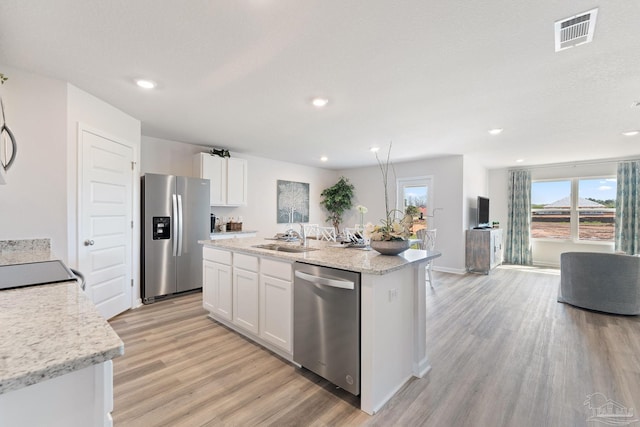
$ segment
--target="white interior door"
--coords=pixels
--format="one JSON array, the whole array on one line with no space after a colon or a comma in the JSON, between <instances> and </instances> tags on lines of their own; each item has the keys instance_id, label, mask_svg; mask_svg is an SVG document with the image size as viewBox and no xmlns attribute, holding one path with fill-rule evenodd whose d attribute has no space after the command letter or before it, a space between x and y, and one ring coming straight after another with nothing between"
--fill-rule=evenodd
<instances>
[{"instance_id":1,"label":"white interior door","mask_svg":"<svg viewBox=\"0 0 640 427\"><path fill-rule=\"evenodd\" d=\"M81 156L79 167L81 171L79 199L79 224L78 237L79 241L78 254L79 267L86 280L86 291L96 305L101 314L108 319L130 308L131 304L132 253L133 177L132 163L134 159L133 147L110 138L96 131L80 127L78 132Z\"/></svg>"}]
</instances>

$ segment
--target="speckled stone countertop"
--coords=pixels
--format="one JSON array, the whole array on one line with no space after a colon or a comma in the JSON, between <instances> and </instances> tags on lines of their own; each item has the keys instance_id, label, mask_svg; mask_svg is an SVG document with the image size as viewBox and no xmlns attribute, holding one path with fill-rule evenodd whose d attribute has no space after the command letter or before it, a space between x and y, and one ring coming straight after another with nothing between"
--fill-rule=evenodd
<instances>
[{"instance_id":1,"label":"speckled stone countertop","mask_svg":"<svg viewBox=\"0 0 640 427\"><path fill-rule=\"evenodd\" d=\"M0 240L0 265L8 265L37 262L49 261L58 259L51 252L49 239L33 239L29 240Z\"/></svg>"},{"instance_id":2,"label":"speckled stone countertop","mask_svg":"<svg viewBox=\"0 0 640 427\"><path fill-rule=\"evenodd\" d=\"M14 390L115 358L124 352L123 342L97 310L92 302L74 281L0 291L0 394ZM0 257L0 265L16 264L57 259L47 251L39 247L3 251Z\"/></svg>"},{"instance_id":3,"label":"speckled stone countertop","mask_svg":"<svg viewBox=\"0 0 640 427\"><path fill-rule=\"evenodd\" d=\"M260 255L323 266L364 273L381 275L407 267L414 263L423 262L440 256L440 252L409 249L397 256L382 255L374 250L367 250L355 248L348 248L338 243L312 240L308 240L308 246L317 250L300 253L291 253L253 247L256 245L273 243L275 241L262 238L237 238L239 239L215 240L203 240L198 243L211 247L231 250L244 253ZM300 246L299 243L276 242L281 245Z\"/></svg>"}]
</instances>

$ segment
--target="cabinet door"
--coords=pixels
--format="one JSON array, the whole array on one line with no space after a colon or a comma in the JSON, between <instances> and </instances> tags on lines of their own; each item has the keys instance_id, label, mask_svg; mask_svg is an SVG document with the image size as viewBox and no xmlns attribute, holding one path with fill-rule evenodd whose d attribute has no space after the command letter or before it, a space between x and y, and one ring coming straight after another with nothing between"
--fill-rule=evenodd
<instances>
[{"instance_id":1,"label":"cabinet door","mask_svg":"<svg viewBox=\"0 0 640 427\"><path fill-rule=\"evenodd\" d=\"M234 302L233 322L240 327L256 334L259 332L259 288L258 273L234 267L233 272L233 304Z\"/></svg>"},{"instance_id":2,"label":"cabinet door","mask_svg":"<svg viewBox=\"0 0 640 427\"><path fill-rule=\"evenodd\" d=\"M292 282L269 276L262 274L260 278L260 336L266 341L275 345L289 353L292 353Z\"/></svg>"},{"instance_id":3,"label":"cabinet door","mask_svg":"<svg viewBox=\"0 0 640 427\"><path fill-rule=\"evenodd\" d=\"M231 321L232 319L232 283L231 266L205 260L203 263L203 307L208 310L215 316Z\"/></svg>"},{"instance_id":4,"label":"cabinet door","mask_svg":"<svg viewBox=\"0 0 640 427\"><path fill-rule=\"evenodd\" d=\"M245 159L229 158L227 160L227 198L226 203L229 205L247 205L247 163Z\"/></svg>"},{"instance_id":5,"label":"cabinet door","mask_svg":"<svg viewBox=\"0 0 640 427\"><path fill-rule=\"evenodd\" d=\"M492 231L492 247L494 253L492 263L492 268L498 265L502 264L503 253L502 244L502 230L498 229Z\"/></svg>"},{"instance_id":6,"label":"cabinet door","mask_svg":"<svg viewBox=\"0 0 640 427\"><path fill-rule=\"evenodd\" d=\"M227 179L225 158L217 157L202 153L201 156L202 167L201 172L201 178L208 179L210 180L210 202L211 206L222 205L226 205L227 193Z\"/></svg>"}]
</instances>

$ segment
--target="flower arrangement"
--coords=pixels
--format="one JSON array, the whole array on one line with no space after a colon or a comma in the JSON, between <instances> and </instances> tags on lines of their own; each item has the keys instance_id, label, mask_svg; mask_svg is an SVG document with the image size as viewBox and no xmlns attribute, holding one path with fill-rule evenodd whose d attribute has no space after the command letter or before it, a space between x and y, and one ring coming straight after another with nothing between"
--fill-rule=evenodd
<instances>
[{"instance_id":1,"label":"flower arrangement","mask_svg":"<svg viewBox=\"0 0 640 427\"><path fill-rule=\"evenodd\" d=\"M413 217L410 215L405 215L400 211L396 209L389 209L388 190L388 178L390 168L395 175L392 163L390 162L391 143L389 147L386 160L384 163L380 160L376 152L376 159L381 170L383 182L385 201L385 218L380 221L381 225L376 225L368 223L365 228L365 237L372 241L383 241L408 240L411 235L411 228L413 224ZM402 216L401 220L396 219L398 215Z\"/></svg>"},{"instance_id":2,"label":"flower arrangement","mask_svg":"<svg viewBox=\"0 0 640 427\"><path fill-rule=\"evenodd\" d=\"M5 81L8 80L8 76L7 78L3 73L0 73L0 84L4 84Z\"/></svg>"},{"instance_id":3,"label":"flower arrangement","mask_svg":"<svg viewBox=\"0 0 640 427\"><path fill-rule=\"evenodd\" d=\"M360 214L360 224L364 229L364 214L368 212L368 208L362 205L357 205L356 208Z\"/></svg>"}]
</instances>

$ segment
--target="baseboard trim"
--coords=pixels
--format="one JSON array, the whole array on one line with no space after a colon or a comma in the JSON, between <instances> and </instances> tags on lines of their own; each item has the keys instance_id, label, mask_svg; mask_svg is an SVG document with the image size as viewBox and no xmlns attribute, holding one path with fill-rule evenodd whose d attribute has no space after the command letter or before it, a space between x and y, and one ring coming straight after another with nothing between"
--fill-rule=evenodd
<instances>
[{"instance_id":1,"label":"baseboard trim","mask_svg":"<svg viewBox=\"0 0 640 427\"><path fill-rule=\"evenodd\" d=\"M437 266L439 267L433 266L432 269L434 271L463 275L466 274L467 270L465 269L458 269L443 267Z\"/></svg>"}]
</instances>

